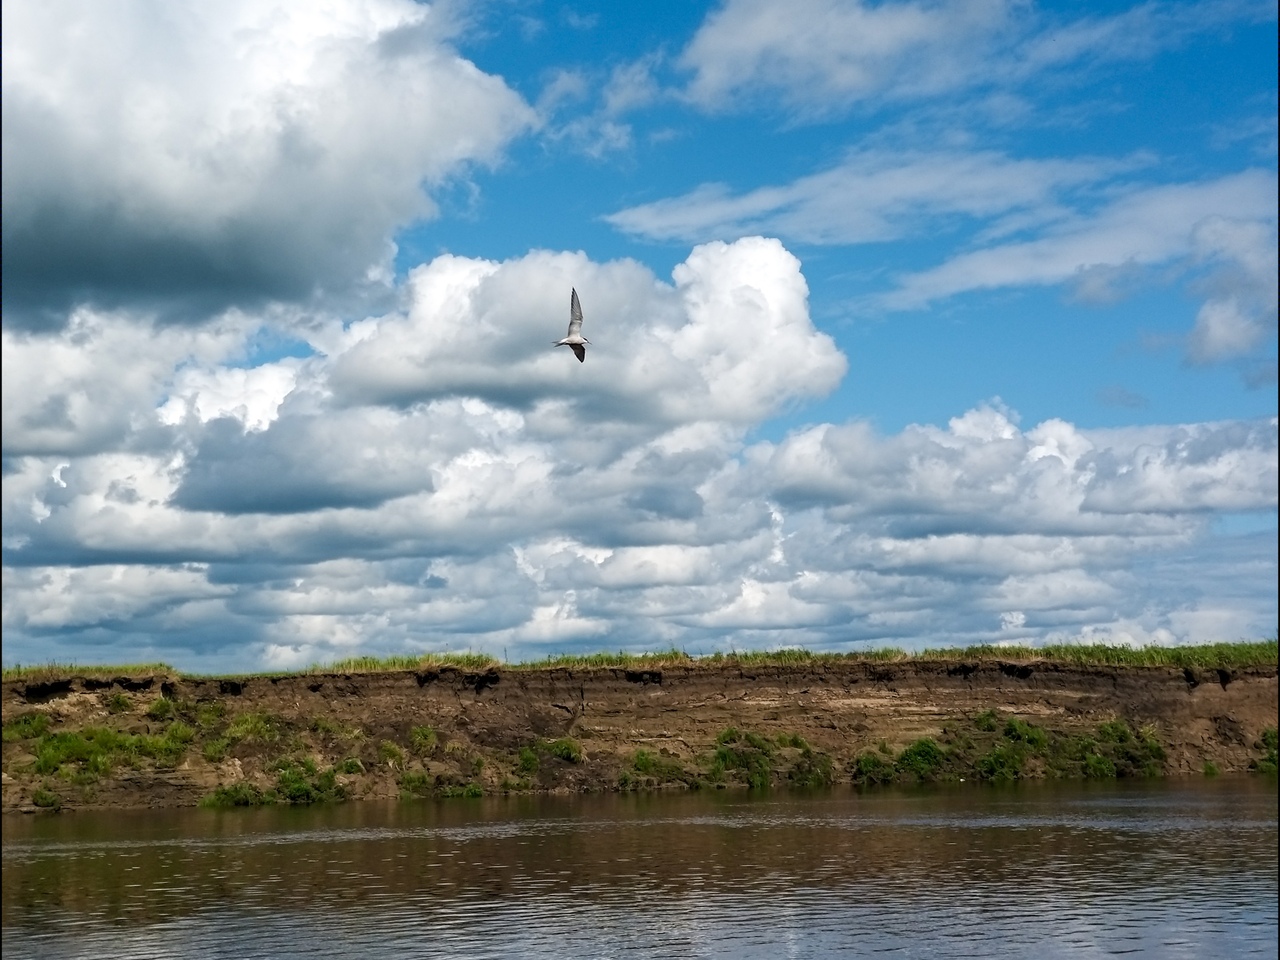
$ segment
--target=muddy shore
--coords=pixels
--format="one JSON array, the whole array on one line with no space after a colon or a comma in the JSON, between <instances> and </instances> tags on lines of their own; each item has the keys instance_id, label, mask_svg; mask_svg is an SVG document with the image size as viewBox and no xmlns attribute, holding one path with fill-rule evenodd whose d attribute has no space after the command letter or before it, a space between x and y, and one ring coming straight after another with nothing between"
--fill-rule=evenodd
<instances>
[{"instance_id":1,"label":"muddy shore","mask_svg":"<svg viewBox=\"0 0 1280 960\"><path fill-rule=\"evenodd\" d=\"M877 782L967 778L1001 780L1057 776L1198 775L1243 771L1273 762L1278 693L1276 666L1207 670L1139 666L1091 667L1044 662L910 660L767 666L693 664L657 668L431 669L393 672L206 679L164 675L4 682L3 811L194 805L215 795L225 804L499 793Z\"/></svg>"}]
</instances>

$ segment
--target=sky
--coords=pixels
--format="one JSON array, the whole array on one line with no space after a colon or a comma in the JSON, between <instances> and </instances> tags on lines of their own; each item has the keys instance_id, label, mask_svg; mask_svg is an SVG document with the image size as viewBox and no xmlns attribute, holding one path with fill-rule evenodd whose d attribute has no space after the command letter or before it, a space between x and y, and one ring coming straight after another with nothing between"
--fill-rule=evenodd
<instances>
[{"instance_id":1,"label":"sky","mask_svg":"<svg viewBox=\"0 0 1280 960\"><path fill-rule=\"evenodd\" d=\"M504 0L167 3L15 0L3 4L3 664L166 662L193 672L284 670L353 656L475 651L513 661L600 650L907 649L986 643L1184 644L1275 636L1277 614L1277 7L1249 0L1124 3L743 1L624 4ZM551 345L566 332L571 288L582 298L586 361Z\"/></svg>"}]
</instances>

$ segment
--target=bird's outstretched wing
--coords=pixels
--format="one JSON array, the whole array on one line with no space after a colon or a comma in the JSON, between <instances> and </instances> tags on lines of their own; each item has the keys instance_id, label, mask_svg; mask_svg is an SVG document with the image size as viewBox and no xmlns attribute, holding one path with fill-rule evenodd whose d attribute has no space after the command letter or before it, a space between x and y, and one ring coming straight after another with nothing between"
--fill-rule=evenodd
<instances>
[{"instance_id":1,"label":"bird's outstretched wing","mask_svg":"<svg viewBox=\"0 0 1280 960\"><path fill-rule=\"evenodd\" d=\"M580 344L572 344L570 346L580 362L585 362L585 347Z\"/></svg>"},{"instance_id":2,"label":"bird's outstretched wing","mask_svg":"<svg viewBox=\"0 0 1280 960\"><path fill-rule=\"evenodd\" d=\"M575 289L571 289L570 320L568 331L568 336L572 337L580 335L580 331L583 321L583 317L579 300Z\"/></svg>"}]
</instances>

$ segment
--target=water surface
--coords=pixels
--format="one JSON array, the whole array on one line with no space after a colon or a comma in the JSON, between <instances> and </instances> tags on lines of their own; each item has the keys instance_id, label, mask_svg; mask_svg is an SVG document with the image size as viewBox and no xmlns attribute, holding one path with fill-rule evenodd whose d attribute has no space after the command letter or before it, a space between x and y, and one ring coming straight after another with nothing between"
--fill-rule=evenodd
<instances>
[{"instance_id":1,"label":"water surface","mask_svg":"<svg viewBox=\"0 0 1280 960\"><path fill-rule=\"evenodd\" d=\"M1223 779L1112 784L1035 784L1001 790L967 785L941 789L749 794L719 793L361 803L310 809L88 813L4 819L3 944L6 960L22 957L555 957L1096 957L1277 957L1277 793L1275 780Z\"/></svg>"}]
</instances>

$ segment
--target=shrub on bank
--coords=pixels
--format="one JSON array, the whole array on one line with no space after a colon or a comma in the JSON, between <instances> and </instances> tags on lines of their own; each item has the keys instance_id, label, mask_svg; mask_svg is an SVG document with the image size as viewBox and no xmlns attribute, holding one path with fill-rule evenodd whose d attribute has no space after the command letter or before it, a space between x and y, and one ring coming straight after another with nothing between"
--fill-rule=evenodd
<instances>
[{"instance_id":1,"label":"shrub on bank","mask_svg":"<svg viewBox=\"0 0 1280 960\"><path fill-rule=\"evenodd\" d=\"M574 764L582 763L583 757L583 752L580 744L572 738L564 737L547 743L546 748L548 753L552 756Z\"/></svg>"},{"instance_id":2,"label":"shrub on bank","mask_svg":"<svg viewBox=\"0 0 1280 960\"><path fill-rule=\"evenodd\" d=\"M1271 775L1277 775L1277 746L1280 741L1276 728L1267 728L1262 731L1259 741L1254 744L1255 749L1263 750L1265 755L1250 762L1250 768L1253 772Z\"/></svg>"}]
</instances>

